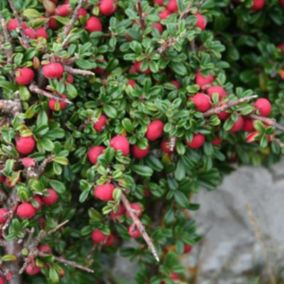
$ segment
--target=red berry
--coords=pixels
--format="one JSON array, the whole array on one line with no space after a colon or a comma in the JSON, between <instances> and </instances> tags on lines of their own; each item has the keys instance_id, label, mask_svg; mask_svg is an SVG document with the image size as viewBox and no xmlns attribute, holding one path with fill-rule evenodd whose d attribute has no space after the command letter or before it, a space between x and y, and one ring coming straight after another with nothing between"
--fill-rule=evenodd
<instances>
[{"instance_id":1,"label":"red berry","mask_svg":"<svg viewBox=\"0 0 284 284\"><path fill-rule=\"evenodd\" d=\"M56 30L58 27L57 21L55 17L50 17L49 21L48 22L48 27L53 30Z\"/></svg>"},{"instance_id":2,"label":"red berry","mask_svg":"<svg viewBox=\"0 0 284 284\"><path fill-rule=\"evenodd\" d=\"M284 43L280 43L282 44L277 45L277 49L278 47L283 54L284 52ZM283 7L284 5L284 0L283 1Z\"/></svg>"},{"instance_id":3,"label":"red berry","mask_svg":"<svg viewBox=\"0 0 284 284\"><path fill-rule=\"evenodd\" d=\"M24 29L23 28L23 32L28 38L32 39L35 39L37 36L36 31L33 29L28 27Z\"/></svg>"},{"instance_id":4,"label":"red berry","mask_svg":"<svg viewBox=\"0 0 284 284\"><path fill-rule=\"evenodd\" d=\"M47 39L48 39L48 35L46 29L43 27L42 27L36 30L36 38L40 38L41 37Z\"/></svg>"},{"instance_id":5,"label":"red berry","mask_svg":"<svg viewBox=\"0 0 284 284\"><path fill-rule=\"evenodd\" d=\"M17 19L10 19L7 24L7 29L10 31L16 30L19 26L19 23Z\"/></svg>"},{"instance_id":6,"label":"red berry","mask_svg":"<svg viewBox=\"0 0 284 284\"><path fill-rule=\"evenodd\" d=\"M131 203L130 205L133 213L138 217L140 217L142 215L143 209L143 208L140 203ZM128 213L130 212L126 212L126 216L130 218L131 218L130 214Z\"/></svg>"},{"instance_id":7,"label":"red berry","mask_svg":"<svg viewBox=\"0 0 284 284\"><path fill-rule=\"evenodd\" d=\"M163 152L168 154L173 153L173 150L171 150L170 145L170 141L168 140L163 140L160 145L161 149Z\"/></svg>"},{"instance_id":8,"label":"red berry","mask_svg":"<svg viewBox=\"0 0 284 284\"><path fill-rule=\"evenodd\" d=\"M99 18L95 17L96 16L91 16L87 21L85 27L86 30L90 32L101 32L102 30L102 24Z\"/></svg>"},{"instance_id":9,"label":"red berry","mask_svg":"<svg viewBox=\"0 0 284 284\"><path fill-rule=\"evenodd\" d=\"M151 122L150 122L147 129L146 136L148 140L153 141L154 141L160 138L163 134L164 127L164 123L160 120L155 120Z\"/></svg>"},{"instance_id":10,"label":"red berry","mask_svg":"<svg viewBox=\"0 0 284 284\"><path fill-rule=\"evenodd\" d=\"M265 0L253 0L252 6L252 10L257 11L262 9L265 5Z\"/></svg>"},{"instance_id":11,"label":"red berry","mask_svg":"<svg viewBox=\"0 0 284 284\"><path fill-rule=\"evenodd\" d=\"M194 149L198 149L198 148L202 147L205 142L205 136L202 134L199 133L194 135L191 141L186 141L187 146L190 148Z\"/></svg>"},{"instance_id":12,"label":"red berry","mask_svg":"<svg viewBox=\"0 0 284 284\"><path fill-rule=\"evenodd\" d=\"M136 145L135 144L132 148L132 153L134 157L138 159L142 159L148 155L149 153L150 148L149 145L145 148L141 148Z\"/></svg>"},{"instance_id":13,"label":"red berry","mask_svg":"<svg viewBox=\"0 0 284 284\"><path fill-rule=\"evenodd\" d=\"M38 210L40 210L41 209L43 205L43 201L41 196L36 195L35 197L34 195L34 202L32 202L36 205L34 207Z\"/></svg>"},{"instance_id":14,"label":"red berry","mask_svg":"<svg viewBox=\"0 0 284 284\"><path fill-rule=\"evenodd\" d=\"M24 68L20 68L16 70L16 83L19 85L29 85L33 80L35 76L34 72L31 68L25 67Z\"/></svg>"},{"instance_id":15,"label":"red berry","mask_svg":"<svg viewBox=\"0 0 284 284\"><path fill-rule=\"evenodd\" d=\"M78 14L77 14L80 19L80 17L84 17L88 14L87 13L86 9L85 9L81 7L78 11Z\"/></svg>"},{"instance_id":16,"label":"red berry","mask_svg":"<svg viewBox=\"0 0 284 284\"><path fill-rule=\"evenodd\" d=\"M114 0L101 0L100 2L99 9L101 14L107 16L109 16L113 14L114 12L115 14L116 9L116 5Z\"/></svg>"},{"instance_id":17,"label":"red berry","mask_svg":"<svg viewBox=\"0 0 284 284\"><path fill-rule=\"evenodd\" d=\"M130 70L130 73L133 73L142 72L141 68L142 62L134 62L134 63ZM151 74L151 70L149 69L145 69L147 70L143 71L143 73L148 75Z\"/></svg>"},{"instance_id":18,"label":"red berry","mask_svg":"<svg viewBox=\"0 0 284 284\"><path fill-rule=\"evenodd\" d=\"M157 22L158 23L154 23L153 22L152 27L155 29L160 33L162 33L164 29L163 25L162 24Z\"/></svg>"},{"instance_id":19,"label":"red berry","mask_svg":"<svg viewBox=\"0 0 284 284\"><path fill-rule=\"evenodd\" d=\"M44 65L42 69L42 72L45 77L49 79L56 79L61 78L64 72L64 68L62 64L60 63L51 63Z\"/></svg>"},{"instance_id":20,"label":"red berry","mask_svg":"<svg viewBox=\"0 0 284 284\"><path fill-rule=\"evenodd\" d=\"M177 12L178 11L178 7L177 0L169 0L167 7L167 10L173 13Z\"/></svg>"},{"instance_id":21,"label":"red berry","mask_svg":"<svg viewBox=\"0 0 284 284\"><path fill-rule=\"evenodd\" d=\"M39 251L44 253L51 254L52 252L52 251L51 247L47 244L41 244L43 245L39 245L38 248Z\"/></svg>"},{"instance_id":22,"label":"red berry","mask_svg":"<svg viewBox=\"0 0 284 284\"><path fill-rule=\"evenodd\" d=\"M170 16L170 12L166 9L161 12L159 14L160 19L163 20Z\"/></svg>"},{"instance_id":23,"label":"red berry","mask_svg":"<svg viewBox=\"0 0 284 284\"><path fill-rule=\"evenodd\" d=\"M10 270L5 276L6 280L10 281L11 280L13 279L13 274ZM1 281L0 283L1 284Z\"/></svg>"},{"instance_id":24,"label":"red berry","mask_svg":"<svg viewBox=\"0 0 284 284\"><path fill-rule=\"evenodd\" d=\"M58 201L58 195L56 191L54 189L50 188L49 190L48 188L48 192L47 195L43 196L43 198L42 199L45 204L45 205L50 206L54 204Z\"/></svg>"},{"instance_id":25,"label":"red berry","mask_svg":"<svg viewBox=\"0 0 284 284\"><path fill-rule=\"evenodd\" d=\"M58 16L65 17L69 15L72 11L72 9L70 5L71 4L63 4L58 6L57 5L55 12L56 15Z\"/></svg>"},{"instance_id":26,"label":"red berry","mask_svg":"<svg viewBox=\"0 0 284 284\"><path fill-rule=\"evenodd\" d=\"M179 81L175 80L172 80L171 83L177 88L175 89L180 89L181 85Z\"/></svg>"},{"instance_id":27,"label":"red berry","mask_svg":"<svg viewBox=\"0 0 284 284\"><path fill-rule=\"evenodd\" d=\"M36 209L33 205L27 202L24 202L19 205L18 206L16 210L16 215L22 219L29 219L35 216L37 210Z\"/></svg>"},{"instance_id":28,"label":"red berry","mask_svg":"<svg viewBox=\"0 0 284 284\"><path fill-rule=\"evenodd\" d=\"M107 184L98 185L95 187L94 192L94 197L102 201L108 201L113 200L113 193L115 189L114 185L110 183L105 183Z\"/></svg>"},{"instance_id":29,"label":"red berry","mask_svg":"<svg viewBox=\"0 0 284 284\"><path fill-rule=\"evenodd\" d=\"M218 114L219 119L223 121L227 119L230 115L228 112L224 111L219 113Z\"/></svg>"},{"instance_id":30,"label":"red berry","mask_svg":"<svg viewBox=\"0 0 284 284\"><path fill-rule=\"evenodd\" d=\"M110 142L110 146L117 151L121 151L125 157L126 156L129 154L130 150L130 146L128 140L125 136L120 135L116 135L118 136L113 137Z\"/></svg>"},{"instance_id":31,"label":"red berry","mask_svg":"<svg viewBox=\"0 0 284 284\"><path fill-rule=\"evenodd\" d=\"M205 112L210 109L212 104L211 105L211 100L209 96L203 93L198 93L191 97L190 98L191 100L195 106L197 110L201 112Z\"/></svg>"},{"instance_id":32,"label":"red berry","mask_svg":"<svg viewBox=\"0 0 284 284\"><path fill-rule=\"evenodd\" d=\"M243 129L244 121L243 117L241 115L233 125L231 129L230 128L230 132L234 133L239 131Z\"/></svg>"},{"instance_id":33,"label":"red berry","mask_svg":"<svg viewBox=\"0 0 284 284\"><path fill-rule=\"evenodd\" d=\"M136 84L136 82L134 80L130 79L128 79L128 84L132 87L134 88Z\"/></svg>"},{"instance_id":34,"label":"red berry","mask_svg":"<svg viewBox=\"0 0 284 284\"><path fill-rule=\"evenodd\" d=\"M21 163L22 163L24 167L31 167L35 166L36 162L33 158L27 157L21 159Z\"/></svg>"},{"instance_id":35,"label":"red berry","mask_svg":"<svg viewBox=\"0 0 284 284\"><path fill-rule=\"evenodd\" d=\"M243 130L247 132L250 132L254 130L254 121L252 119L248 118L244 118Z\"/></svg>"},{"instance_id":36,"label":"red berry","mask_svg":"<svg viewBox=\"0 0 284 284\"><path fill-rule=\"evenodd\" d=\"M101 115L98 120L94 123L93 128L98 132L102 132L104 130L105 126L107 123L107 117L105 115Z\"/></svg>"},{"instance_id":37,"label":"red berry","mask_svg":"<svg viewBox=\"0 0 284 284\"><path fill-rule=\"evenodd\" d=\"M223 87L219 86L212 86L207 89L207 93L212 99L212 97L214 93L218 94L219 101L220 100L221 100L226 97L227 97L227 93Z\"/></svg>"},{"instance_id":38,"label":"red berry","mask_svg":"<svg viewBox=\"0 0 284 284\"><path fill-rule=\"evenodd\" d=\"M115 220L119 218L124 215L125 211L125 210L124 206L120 204L117 211L112 211L110 214L110 218L113 220Z\"/></svg>"},{"instance_id":39,"label":"red berry","mask_svg":"<svg viewBox=\"0 0 284 284\"><path fill-rule=\"evenodd\" d=\"M171 275L171 279L174 280L180 280L180 276L175 272L174 271Z\"/></svg>"},{"instance_id":40,"label":"red berry","mask_svg":"<svg viewBox=\"0 0 284 284\"><path fill-rule=\"evenodd\" d=\"M190 253L192 249L192 246L188 244L185 244L184 247L184 253Z\"/></svg>"},{"instance_id":41,"label":"red berry","mask_svg":"<svg viewBox=\"0 0 284 284\"><path fill-rule=\"evenodd\" d=\"M97 162L98 157L102 154L105 149L105 147L103 146L94 146L90 148L87 153L88 160L89 160L91 164L95 165Z\"/></svg>"},{"instance_id":42,"label":"red berry","mask_svg":"<svg viewBox=\"0 0 284 284\"><path fill-rule=\"evenodd\" d=\"M117 237L112 234L110 234L107 239L105 243L105 246L114 246L118 241Z\"/></svg>"},{"instance_id":43,"label":"red berry","mask_svg":"<svg viewBox=\"0 0 284 284\"><path fill-rule=\"evenodd\" d=\"M131 238L136 239L140 237L141 235L140 231L138 229L135 224L132 224L128 229L128 233Z\"/></svg>"},{"instance_id":44,"label":"red berry","mask_svg":"<svg viewBox=\"0 0 284 284\"><path fill-rule=\"evenodd\" d=\"M270 115L272 108L271 104L269 100L264 98L261 98L257 99L254 105L255 105L255 107L258 111L261 116L265 116L265 117Z\"/></svg>"},{"instance_id":45,"label":"red berry","mask_svg":"<svg viewBox=\"0 0 284 284\"><path fill-rule=\"evenodd\" d=\"M284 6L284 0L279 0L279 4L282 6Z\"/></svg>"},{"instance_id":46,"label":"red berry","mask_svg":"<svg viewBox=\"0 0 284 284\"><path fill-rule=\"evenodd\" d=\"M216 137L212 140L211 144L212 142L212 145L218 146L219 145L223 142L222 141L220 137Z\"/></svg>"},{"instance_id":47,"label":"red berry","mask_svg":"<svg viewBox=\"0 0 284 284\"><path fill-rule=\"evenodd\" d=\"M197 84L199 85L201 89L206 89L214 80L214 76L209 74L209 75L206 76L199 72L197 72L196 75L195 79L196 83Z\"/></svg>"},{"instance_id":48,"label":"red berry","mask_svg":"<svg viewBox=\"0 0 284 284\"><path fill-rule=\"evenodd\" d=\"M199 13L197 13L196 15L195 13L196 21L196 26L202 30L205 30L207 24L206 19L204 16Z\"/></svg>"},{"instance_id":49,"label":"red berry","mask_svg":"<svg viewBox=\"0 0 284 284\"><path fill-rule=\"evenodd\" d=\"M32 263L28 264L25 270L25 271L28 275L32 276L36 275L40 273L41 269L34 264L30 264Z\"/></svg>"},{"instance_id":50,"label":"red berry","mask_svg":"<svg viewBox=\"0 0 284 284\"><path fill-rule=\"evenodd\" d=\"M74 81L74 76L72 74L68 73L67 75L66 82L70 83L71 85Z\"/></svg>"},{"instance_id":51,"label":"red berry","mask_svg":"<svg viewBox=\"0 0 284 284\"><path fill-rule=\"evenodd\" d=\"M34 148L35 150L36 143L33 137L34 136L29 136L23 137L19 136L21 137L16 138L16 150L17 150L19 154L26 155L27 155L33 152Z\"/></svg>"},{"instance_id":52,"label":"red berry","mask_svg":"<svg viewBox=\"0 0 284 284\"><path fill-rule=\"evenodd\" d=\"M69 105L65 102L60 100L54 99L50 99L48 102L49 109L53 111L59 111L64 109ZM61 94L62 99L63 98L67 98L67 96L63 94Z\"/></svg>"},{"instance_id":53,"label":"red berry","mask_svg":"<svg viewBox=\"0 0 284 284\"><path fill-rule=\"evenodd\" d=\"M107 240L108 236L109 235L104 234L101 230L97 229L96 229L92 232L91 237L93 241L93 242L98 244L103 243Z\"/></svg>"},{"instance_id":54,"label":"red berry","mask_svg":"<svg viewBox=\"0 0 284 284\"><path fill-rule=\"evenodd\" d=\"M10 211L6 208L1 208L0 211L0 224L2 224L6 222L8 215L7 217L7 213Z\"/></svg>"},{"instance_id":55,"label":"red berry","mask_svg":"<svg viewBox=\"0 0 284 284\"><path fill-rule=\"evenodd\" d=\"M0 278L0 284L6 284L6 282L5 278L1 277Z\"/></svg>"}]
</instances>

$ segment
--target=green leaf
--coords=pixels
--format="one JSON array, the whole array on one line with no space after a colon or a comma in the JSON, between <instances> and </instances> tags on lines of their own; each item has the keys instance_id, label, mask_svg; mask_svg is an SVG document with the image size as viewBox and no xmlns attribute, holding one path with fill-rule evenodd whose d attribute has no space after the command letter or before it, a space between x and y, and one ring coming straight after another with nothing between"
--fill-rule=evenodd
<instances>
[{"instance_id":1,"label":"green leaf","mask_svg":"<svg viewBox=\"0 0 284 284\"><path fill-rule=\"evenodd\" d=\"M184 179L185 175L185 168L183 163L180 159L177 164L177 166L175 172L175 177L178 181L182 181L180 180Z\"/></svg>"},{"instance_id":2,"label":"green leaf","mask_svg":"<svg viewBox=\"0 0 284 284\"><path fill-rule=\"evenodd\" d=\"M50 186L56 190L57 192L61 194L65 192L66 188L63 182L56 180L50 180L49 182Z\"/></svg>"},{"instance_id":3,"label":"green leaf","mask_svg":"<svg viewBox=\"0 0 284 284\"><path fill-rule=\"evenodd\" d=\"M115 118L117 116L117 112L115 108L109 105L105 105L103 109L105 114L109 117L111 118Z\"/></svg>"},{"instance_id":4,"label":"green leaf","mask_svg":"<svg viewBox=\"0 0 284 284\"><path fill-rule=\"evenodd\" d=\"M52 282L57 283L59 282L59 276L56 270L52 267L50 268L49 269L49 275L48 273L49 278Z\"/></svg>"},{"instance_id":5,"label":"green leaf","mask_svg":"<svg viewBox=\"0 0 284 284\"><path fill-rule=\"evenodd\" d=\"M181 207L186 208L189 204L189 198L187 197L186 196L183 192L180 191L176 191L178 192L175 192L174 196L175 200Z\"/></svg>"},{"instance_id":6,"label":"green leaf","mask_svg":"<svg viewBox=\"0 0 284 284\"><path fill-rule=\"evenodd\" d=\"M2 255L1 260L5 262L16 261L17 259L18 258L14 255L10 254L7 254L3 256Z\"/></svg>"},{"instance_id":7,"label":"green leaf","mask_svg":"<svg viewBox=\"0 0 284 284\"><path fill-rule=\"evenodd\" d=\"M150 167L141 165L134 165L132 168L132 170L136 173L141 176L148 177L152 176L153 172L153 171Z\"/></svg>"},{"instance_id":8,"label":"green leaf","mask_svg":"<svg viewBox=\"0 0 284 284\"><path fill-rule=\"evenodd\" d=\"M122 125L126 131L130 133L131 132L132 132L134 128L132 123L130 119L128 118L124 118L122 121Z\"/></svg>"},{"instance_id":9,"label":"green leaf","mask_svg":"<svg viewBox=\"0 0 284 284\"><path fill-rule=\"evenodd\" d=\"M34 9L25 9L23 12L23 16L29 19L38 18L39 18L43 15L41 13Z\"/></svg>"},{"instance_id":10,"label":"green leaf","mask_svg":"<svg viewBox=\"0 0 284 284\"><path fill-rule=\"evenodd\" d=\"M56 156L53 160L55 162L62 165L68 165L68 159L65 157L60 156Z\"/></svg>"},{"instance_id":11,"label":"green leaf","mask_svg":"<svg viewBox=\"0 0 284 284\"><path fill-rule=\"evenodd\" d=\"M67 94L68 98L73 99L77 97L78 93L76 88L75 88L73 84L67 84Z\"/></svg>"}]
</instances>

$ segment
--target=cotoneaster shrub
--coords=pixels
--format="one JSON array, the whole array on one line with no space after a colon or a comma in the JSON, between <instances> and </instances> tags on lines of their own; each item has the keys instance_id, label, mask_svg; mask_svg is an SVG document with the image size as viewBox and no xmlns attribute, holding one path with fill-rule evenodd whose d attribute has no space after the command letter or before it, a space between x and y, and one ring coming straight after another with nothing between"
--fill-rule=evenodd
<instances>
[{"instance_id":1,"label":"cotoneaster shrub","mask_svg":"<svg viewBox=\"0 0 284 284\"><path fill-rule=\"evenodd\" d=\"M276 1L223 1L157 0L153 1L105 0L71 1L43 0L1 0L1 55L0 84L3 96L0 102L1 118L1 195L0 222L2 255L0 269L0 281L14 283L121 283L111 271L116 252L139 262L139 270L136 276L136 283L189 283L190 279L179 262L179 256L190 253L193 246L200 240L195 223L190 216L190 211L199 209L199 205L191 202L191 196L203 188L214 189L225 174L233 170L238 163L271 164L280 158L284 127L275 121L282 122L283 53L277 37L283 24L283 3ZM126 245L129 240L135 240L135 246Z\"/></svg>"}]
</instances>

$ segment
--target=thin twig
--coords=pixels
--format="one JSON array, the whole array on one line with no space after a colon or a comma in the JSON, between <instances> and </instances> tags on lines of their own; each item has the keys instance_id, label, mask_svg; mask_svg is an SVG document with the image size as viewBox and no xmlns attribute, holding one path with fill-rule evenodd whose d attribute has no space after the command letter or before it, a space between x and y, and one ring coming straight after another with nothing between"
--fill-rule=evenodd
<instances>
[{"instance_id":1,"label":"thin twig","mask_svg":"<svg viewBox=\"0 0 284 284\"><path fill-rule=\"evenodd\" d=\"M145 31L146 26L143 14L143 12L141 0L137 0L137 11L139 16L140 26L143 32L144 29Z\"/></svg>"},{"instance_id":2,"label":"thin twig","mask_svg":"<svg viewBox=\"0 0 284 284\"><path fill-rule=\"evenodd\" d=\"M133 212L130 203L124 193L122 193L121 196L121 200L126 210L129 214L133 222L136 226L140 232L148 246L153 255L157 262L161 261L159 259L159 257L157 251L151 239L145 229L139 218Z\"/></svg>"},{"instance_id":3,"label":"thin twig","mask_svg":"<svg viewBox=\"0 0 284 284\"><path fill-rule=\"evenodd\" d=\"M272 127L282 131L283 133L284 131L284 126L276 122L274 119L260 116L253 114L249 116L251 117L249 118L253 118L252 119L261 121L270 126L272 126Z\"/></svg>"},{"instance_id":4,"label":"thin twig","mask_svg":"<svg viewBox=\"0 0 284 284\"><path fill-rule=\"evenodd\" d=\"M41 230L38 235L35 239L32 239L32 238L34 231L30 230L29 235L27 240L23 246L29 250L29 253L24 262L20 270L19 269L19 274L22 274L25 270L27 266L29 263L31 257L35 257L41 253L38 250L38 246L43 239L52 234L60 229L69 222L69 220L65 220L65 221L61 223L54 228L48 231ZM47 253L46 256L48 255Z\"/></svg>"},{"instance_id":5,"label":"thin twig","mask_svg":"<svg viewBox=\"0 0 284 284\"><path fill-rule=\"evenodd\" d=\"M258 97L257 95L253 95L249 96L246 97L242 98L241 98L235 101L230 101L222 105L211 109L204 113L203 114L204 117L208 117L214 114L217 114L222 112L233 107L245 102L249 101Z\"/></svg>"},{"instance_id":6,"label":"thin twig","mask_svg":"<svg viewBox=\"0 0 284 284\"><path fill-rule=\"evenodd\" d=\"M192 6L193 2L193 0L191 0L187 6L182 13L180 13L179 21L180 20L181 20L185 18L191 11Z\"/></svg>"},{"instance_id":7,"label":"thin twig","mask_svg":"<svg viewBox=\"0 0 284 284\"><path fill-rule=\"evenodd\" d=\"M49 99L53 99L64 102L70 104L72 104L73 103L69 100L65 98L56 96L51 93L39 88L37 85L33 84L32 83L29 87L30 91L49 98Z\"/></svg>"},{"instance_id":8,"label":"thin twig","mask_svg":"<svg viewBox=\"0 0 284 284\"><path fill-rule=\"evenodd\" d=\"M73 261L68 260L62 257L59 257L52 255L53 259L59 262L72 267L79 269L83 271L85 271L89 273L94 273L94 270L82 265L77 263ZM50 257L51 255L46 253L40 252L38 252L38 255L41 257Z\"/></svg>"},{"instance_id":9,"label":"thin twig","mask_svg":"<svg viewBox=\"0 0 284 284\"><path fill-rule=\"evenodd\" d=\"M23 47L28 48L30 47L28 38L26 36L23 32L22 25L23 23L13 2L13 0L8 0L9 4L10 7L13 13L19 24L19 30L22 37L22 40L19 41L22 43Z\"/></svg>"},{"instance_id":10,"label":"thin twig","mask_svg":"<svg viewBox=\"0 0 284 284\"><path fill-rule=\"evenodd\" d=\"M7 64L11 64L12 60L12 53L13 55L11 39L8 32L6 23L4 19L0 13L0 19L3 33L5 42L6 44L9 43L10 45L10 47L6 47L4 48L6 56L7 62Z\"/></svg>"},{"instance_id":11,"label":"thin twig","mask_svg":"<svg viewBox=\"0 0 284 284\"><path fill-rule=\"evenodd\" d=\"M78 4L74 10L71 18L69 22L65 27L63 33L64 40L62 44L63 49L67 44L69 39L69 34L75 23L78 17L78 12L82 5L84 1L85 0L78 0Z\"/></svg>"},{"instance_id":12,"label":"thin twig","mask_svg":"<svg viewBox=\"0 0 284 284\"><path fill-rule=\"evenodd\" d=\"M95 76L95 73L87 70L78 69L68 66L65 65L64 67L65 71L70 73L71 74L75 75L90 76Z\"/></svg>"}]
</instances>

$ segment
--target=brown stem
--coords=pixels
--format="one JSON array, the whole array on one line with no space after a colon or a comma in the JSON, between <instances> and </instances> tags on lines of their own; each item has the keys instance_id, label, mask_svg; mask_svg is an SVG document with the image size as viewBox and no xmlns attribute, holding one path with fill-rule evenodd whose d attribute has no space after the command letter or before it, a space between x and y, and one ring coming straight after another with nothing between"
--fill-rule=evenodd
<instances>
[{"instance_id":1,"label":"brown stem","mask_svg":"<svg viewBox=\"0 0 284 284\"><path fill-rule=\"evenodd\" d=\"M13 101L11 100L0 100L0 109L1 111L6 113L10 113L14 115L16 115L20 113L22 109L21 106L20 100L17 99Z\"/></svg>"},{"instance_id":2,"label":"brown stem","mask_svg":"<svg viewBox=\"0 0 284 284\"><path fill-rule=\"evenodd\" d=\"M139 17L140 25L140 26L143 32L144 29L145 31L146 26L143 14L143 12L141 0L137 0L137 9Z\"/></svg>"},{"instance_id":3,"label":"brown stem","mask_svg":"<svg viewBox=\"0 0 284 284\"><path fill-rule=\"evenodd\" d=\"M68 36L76 21L78 17L78 12L82 5L84 1L85 0L78 0L78 3L76 7L73 12L72 16L69 22L65 27L63 33L64 40L62 44L63 49L67 44L69 39L69 37Z\"/></svg>"},{"instance_id":4,"label":"brown stem","mask_svg":"<svg viewBox=\"0 0 284 284\"><path fill-rule=\"evenodd\" d=\"M37 85L33 84L32 83L29 87L30 91L36 93L36 94L44 96L50 98L48 99L53 99L64 102L70 104L72 104L73 103L69 100L65 98L56 96L51 93L39 88Z\"/></svg>"},{"instance_id":5,"label":"brown stem","mask_svg":"<svg viewBox=\"0 0 284 284\"><path fill-rule=\"evenodd\" d=\"M86 70L78 69L68 66L64 66L66 72L70 72L68 73L75 75L90 76L94 76L95 74L96 73Z\"/></svg>"},{"instance_id":6,"label":"brown stem","mask_svg":"<svg viewBox=\"0 0 284 284\"><path fill-rule=\"evenodd\" d=\"M13 13L19 24L19 28L18 28L20 32L22 39L20 39L20 41L24 48L26 48L26 49L30 47L28 38L26 36L23 32L22 25L23 23L13 2L13 0L8 0L9 4L10 7Z\"/></svg>"},{"instance_id":7,"label":"brown stem","mask_svg":"<svg viewBox=\"0 0 284 284\"><path fill-rule=\"evenodd\" d=\"M245 102L249 101L258 97L257 95L252 95L250 96L246 96L248 97L241 98L235 101L230 101L222 105L211 109L204 113L203 114L204 117L208 117L214 114L217 114L231 108L240 104L244 102Z\"/></svg>"},{"instance_id":8,"label":"brown stem","mask_svg":"<svg viewBox=\"0 0 284 284\"><path fill-rule=\"evenodd\" d=\"M12 273L13 274L13 278L9 281L9 284L20 284L22 283L21 279L21 275L19 273L20 268L19 263L20 248L19 243L18 245L16 241L8 241L5 247L5 250L6 254L16 255L16 261L7 262L7 265L9 269Z\"/></svg>"},{"instance_id":9,"label":"brown stem","mask_svg":"<svg viewBox=\"0 0 284 284\"><path fill-rule=\"evenodd\" d=\"M150 250L157 262L161 261L159 259L159 257L157 251L153 243L153 242L146 231L144 226L141 222L137 215L133 213L130 203L124 193L122 192L121 196L121 200L126 210L130 216L133 222L136 226L137 227L148 246Z\"/></svg>"},{"instance_id":10,"label":"brown stem","mask_svg":"<svg viewBox=\"0 0 284 284\"><path fill-rule=\"evenodd\" d=\"M56 260L56 261L64 264L81 270L90 273L94 273L94 270L82 265L77 263L73 261L68 260L62 257L59 257L52 255L53 259ZM50 254L45 253L41 252L38 252L38 255L41 257L50 257Z\"/></svg>"},{"instance_id":11,"label":"brown stem","mask_svg":"<svg viewBox=\"0 0 284 284\"><path fill-rule=\"evenodd\" d=\"M251 116L250 114L250 118L264 122L266 124L284 132L284 126L278 123L273 119L252 114Z\"/></svg>"}]
</instances>

